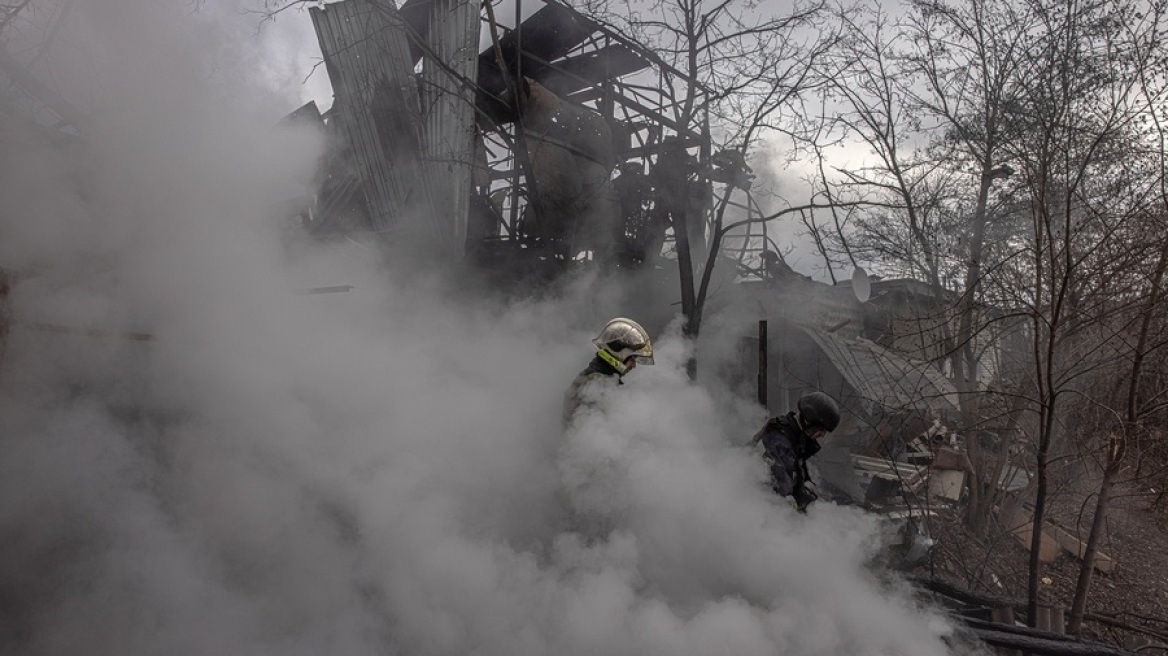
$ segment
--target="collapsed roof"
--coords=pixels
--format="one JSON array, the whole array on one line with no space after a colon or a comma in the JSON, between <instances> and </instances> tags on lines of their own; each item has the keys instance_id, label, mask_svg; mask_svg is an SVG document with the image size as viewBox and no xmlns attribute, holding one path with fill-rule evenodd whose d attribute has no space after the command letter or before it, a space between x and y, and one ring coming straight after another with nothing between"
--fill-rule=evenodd
<instances>
[{"instance_id":1,"label":"collapsed roof","mask_svg":"<svg viewBox=\"0 0 1168 656\"><path fill-rule=\"evenodd\" d=\"M957 390L950 381L928 362L914 360L861 337L850 339L838 338L822 330L811 327L801 328L837 368L854 391L856 400L871 412L916 409L926 409L941 416L957 412Z\"/></svg>"}]
</instances>

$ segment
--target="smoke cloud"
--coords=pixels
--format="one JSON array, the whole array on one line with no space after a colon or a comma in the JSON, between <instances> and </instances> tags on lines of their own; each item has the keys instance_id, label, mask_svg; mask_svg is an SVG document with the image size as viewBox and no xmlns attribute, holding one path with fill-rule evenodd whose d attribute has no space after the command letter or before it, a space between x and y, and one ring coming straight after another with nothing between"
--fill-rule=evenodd
<instances>
[{"instance_id":1,"label":"smoke cloud","mask_svg":"<svg viewBox=\"0 0 1168 656\"><path fill-rule=\"evenodd\" d=\"M238 8L152 0L76 2L38 68L83 110L82 145L51 145L6 123L0 162L0 265L20 273L11 298L14 323L0 372L0 652L28 654L687 654L943 654L951 630L939 615L879 581L864 566L874 547L872 522L857 511L822 504L804 517L766 490L764 465L739 446L763 418L748 404L686 382L684 346L673 330L657 336L658 366L639 368L566 434L560 427L562 392L591 355L588 344L609 312L637 316L637 308L597 301L596 280L581 280L555 299L458 298L439 274L414 273L406 283L384 269L375 254L352 244L294 246L277 209L312 166L321 144L271 129L281 114L298 105L303 74L271 58L284 49ZM309 295L298 292L326 285L351 285L348 293Z\"/></svg>"}]
</instances>

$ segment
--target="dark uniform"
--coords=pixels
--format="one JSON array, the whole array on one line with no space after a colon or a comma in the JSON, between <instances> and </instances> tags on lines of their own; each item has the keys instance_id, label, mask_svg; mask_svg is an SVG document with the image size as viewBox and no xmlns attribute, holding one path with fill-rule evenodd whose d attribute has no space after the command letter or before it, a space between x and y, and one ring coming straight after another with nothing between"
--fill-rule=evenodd
<instances>
[{"instance_id":1,"label":"dark uniform","mask_svg":"<svg viewBox=\"0 0 1168 656\"><path fill-rule=\"evenodd\" d=\"M591 404L583 390L587 387L603 383L619 384L620 380L616 369L597 355L592 360L586 368L579 373L565 392L563 412L563 426L568 427L577 411L582 407Z\"/></svg>"},{"instance_id":2,"label":"dark uniform","mask_svg":"<svg viewBox=\"0 0 1168 656\"><path fill-rule=\"evenodd\" d=\"M751 443L761 447L763 457L770 469L772 487L776 493L793 499L797 508L802 511L818 496L806 486L811 480L807 468L807 461L822 448L818 441L810 436L801 428L794 411L786 415L771 418L754 437Z\"/></svg>"}]
</instances>

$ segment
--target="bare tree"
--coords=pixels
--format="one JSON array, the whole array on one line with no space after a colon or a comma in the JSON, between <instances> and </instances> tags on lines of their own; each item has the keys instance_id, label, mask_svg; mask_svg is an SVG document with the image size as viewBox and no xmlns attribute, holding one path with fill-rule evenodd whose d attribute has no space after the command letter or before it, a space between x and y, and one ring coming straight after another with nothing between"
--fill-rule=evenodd
<instances>
[{"instance_id":1,"label":"bare tree","mask_svg":"<svg viewBox=\"0 0 1168 656\"><path fill-rule=\"evenodd\" d=\"M825 64L822 74L829 82L830 94L839 104L839 112L832 118L836 128L867 146L875 162L838 169L844 180L839 186L838 196L846 198L879 197L895 209L895 219L887 212L879 212L860 222L854 245L865 256L897 260L938 289L942 289L942 253L936 240L940 232L937 197L929 189L935 167L913 143L921 138L899 56L892 46L898 31L877 4L855 16L840 15L846 29L843 39Z\"/></svg>"},{"instance_id":2,"label":"bare tree","mask_svg":"<svg viewBox=\"0 0 1168 656\"><path fill-rule=\"evenodd\" d=\"M1005 146L1012 136L1008 110L1019 93L1017 71L1024 57L1018 36L1027 29L1027 17L1009 4L968 0L949 3L938 0L915 0L904 27L914 46L904 55L908 66L922 83L923 91L912 93L912 103L942 130L939 154L951 169L968 166L976 189L972 210L961 229L960 269L964 273L956 310L958 322L951 358L953 380L958 389L964 428L975 431L982 423L975 333L984 325L976 310L982 305L981 294L985 241L993 183L1011 176L1012 170L1005 161ZM983 535L996 498L998 480L1008 446L1004 441L990 458L982 453L977 438L966 441L968 454L974 468L966 517L968 526L978 535Z\"/></svg>"},{"instance_id":3,"label":"bare tree","mask_svg":"<svg viewBox=\"0 0 1168 656\"><path fill-rule=\"evenodd\" d=\"M1117 387L1126 391L1117 426L1109 431L1102 477L1097 494L1092 524L1085 545L1068 624L1068 632L1078 633L1081 629L1105 515L1114 491L1114 486L1124 464L1129 444L1140 432L1149 407L1141 392L1145 361L1164 346L1163 335L1154 334L1156 313L1162 298L1162 287L1168 263L1168 240L1164 218L1168 216L1168 156L1163 111L1166 90L1162 83L1166 53L1161 43L1161 33L1167 17L1164 5L1156 4L1137 14L1132 7L1121 14L1125 19L1122 32L1115 37L1122 42L1118 60L1110 63L1119 76L1134 78L1138 83L1132 94L1132 113L1146 118L1151 128L1145 136L1152 165L1147 168L1147 182L1137 179L1136 183L1148 184L1150 220L1140 225L1135 237L1139 239L1158 234L1158 248L1153 248L1148 266L1136 270L1147 275L1135 284L1136 293L1134 343L1126 351L1124 361L1130 362L1125 385Z\"/></svg>"},{"instance_id":4,"label":"bare tree","mask_svg":"<svg viewBox=\"0 0 1168 656\"><path fill-rule=\"evenodd\" d=\"M758 139L769 133L800 133L804 128L800 107L809 92L824 81L815 75L819 63L835 42L836 34L823 23L827 15L824 2L796 3L786 14L767 12L762 4L731 0L653 0L642 3L612 3L605 0L592 0L580 4L587 14L615 22L620 29L638 35L683 76L664 80L667 94L675 101L674 123L684 132L713 134L716 150L734 151L743 162ZM705 234L690 234L694 209L679 203L670 214L678 261L684 336L695 340L700 332L705 302L723 238L745 222L726 222L731 193L742 188L740 180L725 182L717 206L710 211L708 246ZM705 175L711 152L700 152L697 172L678 166L667 168L667 188L684 190L692 175ZM801 210L791 207L761 219L767 221ZM696 376L696 358L686 365L691 378ZM814 202L801 207L808 210Z\"/></svg>"},{"instance_id":5,"label":"bare tree","mask_svg":"<svg viewBox=\"0 0 1168 656\"><path fill-rule=\"evenodd\" d=\"M1031 55L1020 75L1024 91L1012 116L1024 132L1009 145L1011 160L1019 164L1031 229L1027 257L1022 264L1029 294L1025 304L1030 320L1034 391L1030 404L1037 417L1034 517L1028 578L1028 608L1032 624L1037 615L1040 539L1048 501L1052 441L1060 421L1060 404L1111 343L1080 339L1096 325L1091 319L1104 316L1110 294L1121 281L1109 256L1122 250L1114 247L1124 236L1140 194L1128 185L1130 151L1138 142L1138 122L1142 114L1134 75L1129 75L1133 51L1124 26L1134 8L1126 3L1030 2L1026 8L1034 18L1034 27L1023 36L1024 46Z\"/></svg>"},{"instance_id":6,"label":"bare tree","mask_svg":"<svg viewBox=\"0 0 1168 656\"><path fill-rule=\"evenodd\" d=\"M984 538L1009 444L999 438L998 447L984 454L977 434L985 424L982 399L988 390L979 375L982 352L1002 313L986 313L982 282L987 256L992 268L1007 251L994 245L986 251L987 228L997 231L997 238L1013 229L1009 215L997 208L1002 203L994 183L1010 176L1011 169L1003 163L1010 122L1006 114L1017 84L1016 70L1022 53L1015 48L1022 21L1010 10L985 2L913 2L907 16L893 23L877 5L864 14L862 20L848 21L849 35L834 61L832 95L843 106L835 122L868 146L875 160L866 165L841 168L835 196L873 195L886 199L892 208L866 211L851 219L851 235L836 227L837 243L851 256L878 261L883 268L925 280L932 290L937 315L926 319L921 333L936 341L916 355L930 360L950 375L959 393L961 417L959 426L973 467L966 510L967 526ZM833 185L823 174L825 189Z\"/></svg>"}]
</instances>

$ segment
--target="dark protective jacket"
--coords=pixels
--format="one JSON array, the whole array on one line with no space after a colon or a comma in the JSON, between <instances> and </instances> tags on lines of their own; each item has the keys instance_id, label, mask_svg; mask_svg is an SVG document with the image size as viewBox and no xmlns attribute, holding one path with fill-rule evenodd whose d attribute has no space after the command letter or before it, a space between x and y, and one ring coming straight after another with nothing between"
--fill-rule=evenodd
<instances>
[{"instance_id":1,"label":"dark protective jacket","mask_svg":"<svg viewBox=\"0 0 1168 656\"><path fill-rule=\"evenodd\" d=\"M820 450L821 446L815 439L806 434L799 425L794 411L784 416L772 417L754 437L752 443L761 447L764 459L770 468L772 487L778 494L791 497L795 500L796 507L802 510L818 497L806 486L811 481L807 468L806 462Z\"/></svg>"},{"instance_id":2,"label":"dark protective jacket","mask_svg":"<svg viewBox=\"0 0 1168 656\"><path fill-rule=\"evenodd\" d=\"M586 387L599 381L612 380L617 384L621 384L621 378L615 368L596 355L586 368L579 373L565 392L563 412L563 426L567 427L578 410L583 406L588 405L589 401L583 391Z\"/></svg>"}]
</instances>

